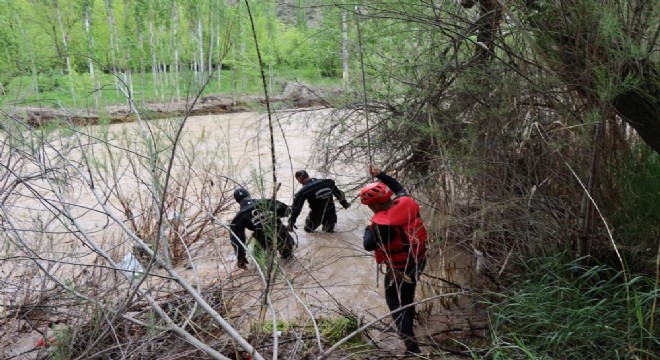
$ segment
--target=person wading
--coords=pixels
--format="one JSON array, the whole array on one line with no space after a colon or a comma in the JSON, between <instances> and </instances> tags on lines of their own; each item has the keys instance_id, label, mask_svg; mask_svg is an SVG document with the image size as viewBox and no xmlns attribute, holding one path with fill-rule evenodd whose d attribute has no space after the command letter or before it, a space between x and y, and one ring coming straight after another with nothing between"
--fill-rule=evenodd
<instances>
[{"instance_id":1,"label":"person wading","mask_svg":"<svg viewBox=\"0 0 660 360\"><path fill-rule=\"evenodd\" d=\"M288 221L288 227L289 231L293 231L297 218L302 210L305 201L309 203L310 211L305 221L304 231L312 233L321 225L323 231L333 233L337 221L336 208L333 200L333 196L338 200L344 209L347 209L350 205L346 200L343 192L336 187L334 180L328 179L321 179L311 178L305 170L300 170L295 173L295 177L298 182L304 186L295 194L292 205L292 211Z\"/></svg>"},{"instance_id":2,"label":"person wading","mask_svg":"<svg viewBox=\"0 0 660 360\"><path fill-rule=\"evenodd\" d=\"M293 239L280 219L289 215L290 211L289 206L277 200L269 199L252 199L248 191L243 188L237 188L234 192L234 198L240 206L240 208L230 223L230 240L237 256L237 266L242 269L246 268L248 263L245 245L246 245L245 230L247 229L253 231L253 237L256 239L263 250L269 251L273 248L272 243L274 238L272 234L277 234L277 249L282 259L289 260L293 255L294 243ZM272 228L275 223L275 229Z\"/></svg>"},{"instance_id":3,"label":"person wading","mask_svg":"<svg viewBox=\"0 0 660 360\"><path fill-rule=\"evenodd\" d=\"M368 251L373 251L375 259L378 264L384 264L386 268L384 283L385 287L385 298L390 311L395 311L392 316L397 328L398 332L406 347L406 351L410 353L421 353L413 329L413 323L415 311L413 306L397 311L396 310L414 302L417 280L425 265L425 259L427 232L419 213L420 208L416 201L411 197L398 181L383 172L372 163L369 167L369 174L381 181L369 184L362 188L359 194L362 204L367 205L374 213L369 226L365 230L363 241L364 248ZM395 193L397 198L392 198Z\"/></svg>"}]
</instances>

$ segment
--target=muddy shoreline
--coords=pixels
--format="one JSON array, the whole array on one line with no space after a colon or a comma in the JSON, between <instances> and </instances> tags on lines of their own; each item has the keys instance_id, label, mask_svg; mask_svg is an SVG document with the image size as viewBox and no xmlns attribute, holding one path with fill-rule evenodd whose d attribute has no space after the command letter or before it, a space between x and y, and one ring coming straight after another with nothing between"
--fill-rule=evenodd
<instances>
[{"instance_id":1,"label":"muddy shoreline","mask_svg":"<svg viewBox=\"0 0 660 360\"><path fill-rule=\"evenodd\" d=\"M137 105L139 116L143 119L157 119L179 117L186 115L193 116L254 111L265 108L267 102L264 96L252 96L210 95L199 98L192 107L193 98L178 100L165 103L149 103ZM95 125L101 122L118 123L124 123L136 121L136 113L127 105L108 106L100 110L72 110L61 108L30 106L17 106L3 105L0 109L6 116L21 121L25 121L29 126L40 127L54 121L64 121L77 125ZM324 92L298 84L287 84L282 94L268 97L271 108L284 109L291 109L324 106L330 106L330 103L326 100ZM339 96L336 92L333 96Z\"/></svg>"}]
</instances>

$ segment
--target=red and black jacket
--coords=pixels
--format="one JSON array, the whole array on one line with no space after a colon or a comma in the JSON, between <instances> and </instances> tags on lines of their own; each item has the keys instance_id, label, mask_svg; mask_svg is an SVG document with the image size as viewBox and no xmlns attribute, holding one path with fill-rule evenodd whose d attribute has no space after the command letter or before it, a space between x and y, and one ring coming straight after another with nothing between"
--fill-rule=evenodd
<instances>
[{"instance_id":1,"label":"red and black jacket","mask_svg":"<svg viewBox=\"0 0 660 360\"><path fill-rule=\"evenodd\" d=\"M379 263L383 263L392 268L403 269L411 265L418 264L425 258L426 248L427 230L420 216L420 207L416 202L395 179L382 173L377 177L398 195L392 207L386 210L375 213L371 220L372 224L366 229L364 239L364 246L367 251L374 251L375 260Z\"/></svg>"}]
</instances>

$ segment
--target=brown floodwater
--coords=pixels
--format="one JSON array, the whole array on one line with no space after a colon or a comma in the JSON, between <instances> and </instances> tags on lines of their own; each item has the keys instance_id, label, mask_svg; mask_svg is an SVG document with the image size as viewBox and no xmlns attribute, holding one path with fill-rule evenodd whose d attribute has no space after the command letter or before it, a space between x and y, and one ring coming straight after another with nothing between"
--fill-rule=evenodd
<instances>
[{"instance_id":1,"label":"brown floodwater","mask_svg":"<svg viewBox=\"0 0 660 360\"><path fill-rule=\"evenodd\" d=\"M362 248L362 233L371 216L370 210L355 201L347 211L338 206L338 222L335 233L305 233L301 228L308 210L307 205L299 217L294 261L281 266L273 286L271 307L265 319L312 326L321 319L351 314L366 323L388 312L383 295L382 278L371 255ZM190 117L186 120L180 139L180 156L172 171L175 180L185 179L188 191L181 196L189 201L182 214L177 213L184 229L191 215L184 213L203 206L206 200L212 203L224 196L231 196L234 182L246 187L254 197L271 197L273 185L271 134L267 117L257 113L238 113ZM70 174L70 179L56 186L67 201L72 204L71 213L76 220L75 226L118 263L132 248L132 241L107 213L116 213L115 219L125 219L125 213L116 198L97 197L91 187L81 180L88 175L96 179L94 189L114 193L143 205L151 198L144 193L152 185L149 172L136 164L148 151L143 139L153 136L156 128L176 128L177 120L157 120L146 123L112 124L107 129L116 148L108 151L104 144L89 145L84 152L98 164L115 163L114 167L96 166L96 170ZM241 331L248 331L259 318L264 285L254 260L246 270L239 270L224 226L233 216L238 206L231 201L228 208L218 214L216 229L190 247L190 261L181 262L174 270L199 289L221 283L234 294L227 306ZM300 185L292 178L295 171L306 168L312 177L325 177L314 157L320 129L327 123L328 110L308 110L300 112L278 112L273 118L273 131L276 181L281 184L277 194L279 200L289 204ZM36 253L74 263L103 263L97 255L81 244L78 237L59 235L23 239ZM326 170L350 199L355 199L355 188L368 181L367 164L339 164ZM44 276L26 264L3 264L8 283L19 291L27 291L31 282L35 288ZM23 190L25 196L15 204L16 224L27 224L36 217L48 217L42 201ZM41 334L27 332L1 344L4 354L15 354L28 349ZM150 278L141 285L156 294L165 294L178 286L159 278ZM394 333L371 332L382 348L398 349L402 346ZM61 266L52 270L52 275L64 282L78 275L75 267ZM98 127L81 128L83 136L100 137L105 130ZM15 300L6 290L2 297L4 316ZM60 154L57 148L43 148L44 157L55 159ZM43 182L43 196L52 196L53 183ZM62 227L62 223L50 221L46 227L54 232ZM448 324L427 324L425 330L434 331ZM83 156L73 149L67 159ZM430 315L438 316L442 307L436 306ZM171 153L171 145L158 150ZM171 187L185 187L173 180ZM166 275L163 269L154 269L155 273ZM215 180L211 192L207 184ZM172 141L161 138L162 145ZM430 268L442 267L431 263ZM451 258L454 263L463 261Z\"/></svg>"}]
</instances>

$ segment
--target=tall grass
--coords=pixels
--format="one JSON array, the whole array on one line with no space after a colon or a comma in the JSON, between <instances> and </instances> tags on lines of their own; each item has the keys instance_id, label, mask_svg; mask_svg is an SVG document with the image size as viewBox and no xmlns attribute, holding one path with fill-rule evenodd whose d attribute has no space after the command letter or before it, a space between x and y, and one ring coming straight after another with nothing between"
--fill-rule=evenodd
<instances>
[{"instance_id":1,"label":"tall grass","mask_svg":"<svg viewBox=\"0 0 660 360\"><path fill-rule=\"evenodd\" d=\"M560 257L535 259L527 263L528 272L513 279L513 291L498 296L496 301L490 303L494 346L490 351L492 358L502 359L521 358L546 359L657 359L660 352L660 338L654 328L657 327L657 312L654 304L659 294L655 279L642 276L629 277L628 283L624 282L623 272L606 266L595 266L587 268L575 268L574 263L563 263Z\"/></svg>"}]
</instances>

